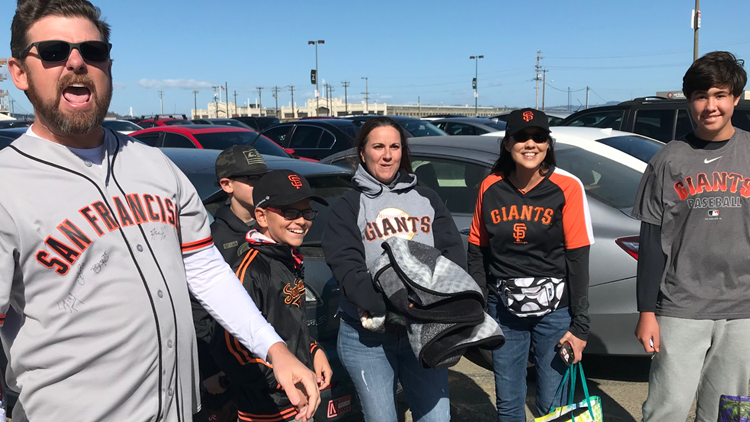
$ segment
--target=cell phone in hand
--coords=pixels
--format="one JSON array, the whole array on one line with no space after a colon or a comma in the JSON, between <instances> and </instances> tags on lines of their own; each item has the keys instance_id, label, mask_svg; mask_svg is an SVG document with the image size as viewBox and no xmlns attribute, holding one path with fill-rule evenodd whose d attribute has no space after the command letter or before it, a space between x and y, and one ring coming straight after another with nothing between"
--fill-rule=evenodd
<instances>
[{"instance_id":1,"label":"cell phone in hand","mask_svg":"<svg viewBox=\"0 0 750 422\"><path fill-rule=\"evenodd\" d=\"M560 349L559 354L562 359L569 368L573 363L575 358L573 349L570 343L567 340Z\"/></svg>"}]
</instances>

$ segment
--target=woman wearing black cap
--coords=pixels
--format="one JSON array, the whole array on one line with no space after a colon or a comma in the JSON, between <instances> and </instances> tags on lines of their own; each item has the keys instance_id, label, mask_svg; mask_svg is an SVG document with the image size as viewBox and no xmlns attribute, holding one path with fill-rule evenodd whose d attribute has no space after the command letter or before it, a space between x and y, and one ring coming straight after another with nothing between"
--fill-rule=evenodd
<instances>
[{"instance_id":1,"label":"woman wearing black cap","mask_svg":"<svg viewBox=\"0 0 750 422\"><path fill-rule=\"evenodd\" d=\"M492 353L495 373L498 417L502 421L525 421L526 376L527 360L531 347L537 375L536 408L538 414L543 415L563 402L551 403L567 367L557 351L569 344L572 349L573 361L578 362L581 358L589 330L588 303L588 271L589 249L594 240L585 192L579 179L557 167L547 117L543 112L531 108L513 111L509 116L500 154L490 174L481 185L469 238L468 264L470 272L482 289L489 294L489 313L498 321L506 338L505 345Z\"/></svg>"}]
</instances>

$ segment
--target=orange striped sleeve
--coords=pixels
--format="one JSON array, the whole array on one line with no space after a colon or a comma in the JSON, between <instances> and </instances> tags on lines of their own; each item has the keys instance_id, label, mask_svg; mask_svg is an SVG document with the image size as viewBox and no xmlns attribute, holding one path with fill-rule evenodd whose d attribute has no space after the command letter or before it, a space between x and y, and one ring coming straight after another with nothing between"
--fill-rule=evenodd
<instances>
[{"instance_id":1,"label":"orange striped sleeve","mask_svg":"<svg viewBox=\"0 0 750 422\"><path fill-rule=\"evenodd\" d=\"M181 245L181 249L183 253L187 252L191 252L213 245L213 241L212 237L208 237L208 238L194 242L183 244Z\"/></svg>"},{"instance_id":2,"label":"orange striped sleeve","mask_svg":"<svg viewBox=\"0 0 750 422\"><path fill-rule=\"evenodd\" d=\"M549 180L561 188L565 198L565 204L562 213L563 232L565 239L565 249L574 249L592 245L594 241L590 212L584 188L580 180L572 174L558 168L555 168Z\"/></svg>"},{"instance_id":3,"label":"orange striped sleeve","mask_svg":"<svg viewBox=\"0 0 750 422\"><path fill-rule=\"evenodd\" d=\"M491 174L485 178L480 187L469 236L468 241L473 244L479 246L489 246L488 234L487 234L483 219L483 200L484 194L489 187L501 180L503 177L497 174Z\"/></svg>"},{"instance_id":4,"label":"orange striped sleeve","mask_svg":"<svg viewBox=\"0 0 750 422\"><path fill-rule=\"evenodd\" d=\"M298 411L294 407L290 407L275 414L267 414L263 415L257 414L252 414L247 412L243 412L238 410L238 418L243 421L254 422L270 422L285 421L297 415Z\"/></svg>"}]
</instances>

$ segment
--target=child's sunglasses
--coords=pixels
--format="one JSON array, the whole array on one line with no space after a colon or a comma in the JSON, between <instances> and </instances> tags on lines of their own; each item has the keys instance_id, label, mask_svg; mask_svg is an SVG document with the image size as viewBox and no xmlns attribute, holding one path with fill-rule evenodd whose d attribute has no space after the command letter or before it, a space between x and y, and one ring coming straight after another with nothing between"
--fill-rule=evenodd
<instances>
[{"instance_id":1,"label":"child's sunglasses","mask_svg":"<svg viewBox=\"0 0 750 422\"><path fill-rule=\"evenodd\" d=\"M37 48L38 55L42 62L47 63L58 63L66 61L73 49L77 49L86 62L95 63L101 63L106 62L109 58L110 52L112 44L101 41L86 41L78 43L70 43L65 41L55 40L43 41L33 43L22 52L21 58L25 58L29 53L33 47Z\"/></svg>"}]
</instances>

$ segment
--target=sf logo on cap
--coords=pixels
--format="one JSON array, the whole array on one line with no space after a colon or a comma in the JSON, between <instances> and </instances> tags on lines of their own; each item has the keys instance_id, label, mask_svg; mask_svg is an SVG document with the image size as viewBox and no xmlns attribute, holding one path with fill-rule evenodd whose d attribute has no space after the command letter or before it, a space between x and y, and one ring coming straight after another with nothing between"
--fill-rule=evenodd
<instances>
[{"instance_id":1,"label":"sf logo on cap","mask_svg":"<svg viewBox=\"0 0 750 422\"><path fill-rule=\"evenodd\" d=\"M527 122L528 122L534 118L533 112L529 111L525 111L524 113L523 111L522 118Z\"/></svg>"},{"instance_id":2,"label":"sf logo on cap","mask_svg":"<svg viewBox=\"0 0 750 422\"><path fill-rule=\"evenodd\" d=\"M289 175L288 178L290 180L292 187L293 185L296 189L300 189L302 186L302 182L298 175Z\"/></svg>"}]
</instances>

